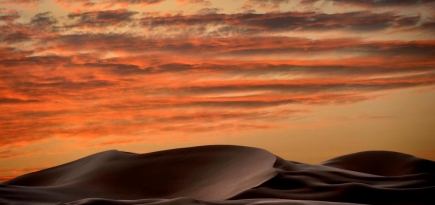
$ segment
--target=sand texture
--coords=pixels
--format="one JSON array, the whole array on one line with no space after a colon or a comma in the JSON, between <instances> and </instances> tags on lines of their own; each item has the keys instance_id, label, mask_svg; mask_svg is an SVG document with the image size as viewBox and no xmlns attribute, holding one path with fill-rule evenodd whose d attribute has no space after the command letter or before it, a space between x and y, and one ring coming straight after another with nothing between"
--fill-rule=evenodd
<instances>
[{"instance_id":1,"label":"sand texture","mask_svg":"<svg viewBox=\"0 0 435 205\"><path fill-rule=\"evenodd\" d=\"M0 184L0 204L23 205L52 205L56 204L79 205L96 205L100 204L121 205L148 205L155 204L166 205L193 204L226 205L268 204L283 205L359 205L363 204L420 205L435 205L435 162L396 152L372 151L356 153L335 158L317 165L306 164L285 160L263 149L237 146L214 145L170 150L144 154L129 153L112 150L99 153L65 164L18 177Z\"/></svg>"}]
</instances>

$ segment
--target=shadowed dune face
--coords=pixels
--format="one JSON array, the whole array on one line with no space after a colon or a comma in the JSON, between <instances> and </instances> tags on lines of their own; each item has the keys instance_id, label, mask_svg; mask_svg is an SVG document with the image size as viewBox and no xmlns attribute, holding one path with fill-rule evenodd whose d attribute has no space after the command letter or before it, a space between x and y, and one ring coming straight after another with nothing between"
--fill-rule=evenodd
<instances>
[{"instance_id":1,"label":"shadowed dune face","mask_svg":"<svg viewBox=\"0 0 435 205\"><path fill-rule=\"evenodd\" d=\"M260 204L313 205L359 205L363 204L426 205L435 204L435 179L434 162L399 153L380 151L362 152L338 157L317 165L311 165L284 160L264 150L254 148L234 146L204 146L170 150L145 154L138 154L115 151L102 152L59 166L21 176L0 184L0 204L14 204L18 205L37 204L45 205L60 203L71 205L93 205L102 204L125 205L147 205L156 204L167 205L190 204L227 205Z\"/></svg>"},{"instance_id":2,"label":"shadowed dune face","mask_svg":"<svg viewBox=\"0 0 435 205\"><path fill-rule=\"evenodd\" d=\"M83 197L94 197L128 199L135 199L155 197L163 198L186 197L208 200L219 200L228 198L248 189L258 185L276 175L275 171L272 166L276 159L274 155L264 150L252 148L227 146L207 146L188 149L178 149L147 154L137 154L114 151L107 151L89 156L64 165L22 176L3 183L7 185L33 187L38 190L42 187L53 192L58 190L62 193L71 195L76 199Z\"/></svg>"},{"instance_id":3,"label":"shadowed dune face","mask_svg":"<svg viewBox=\"0 0 435 205\"><path fill-rule=\"evenodd\" d=\"M336 167L326 165L327 163L316 165L303 164L285 160L278 157L274 167L278 170L278 175L259 186L248 190L232 198L233 199L274 198L298 200L304 200L338 202L346 202L356 204L382 204L401 205L434 204L435 200L433 193L435 193L435 173L432 168L435 164L434 162L399 153L389 152L363 152L353 154L353 160L345 160L339 161L333 160ZM388 155L387 159L391 160L398 163L397 167L407 167L412 165L419 166L414 169L404 170L403 174L396 172L390 171L393 167L388 166L389 161L382 160L384 154ZM366 162L359 159L365 159L366 155L372 156L375 162ZM360 165L361 171L344 169L349 167L354 168L353 164ZM394 173L394 176L385 176L375 175L372 173ZM368 170L371 172L362 172L362 170Z\"/></svg>"},{"instance_id":4,"label":"shadowed dune face","mask_svg":"<svg viewBox=\"0 0 435 205\"><path fill-rule=\"evenodd\" d=\"M109 205L355 205L350 203L328 202L317 201L295 200L271 199L256 199L236 200L214 201L205 201L197 200L189 198L178 198L174 199L157 199L135 200L120 200L114 201L115 200L98 199L86 199L73 202L64 205L102 205L100 204Z\"/></svg>"},{"instance_id":5,"label":"shadowed dune face","mask_svg":"<svg viewBox=\"0 0 435 205\"><path fill-rule=\"evenodd\" d=\"M329 160L320 164L327 166L339 168L349 170L377 175L386 176L395 176L408 175L418 173L435 173L435 164L431 161L417 158L410 155L395 152L383 151L366 151L368 152L363 152L346 155Z\"/></svg>"}]
</instances>

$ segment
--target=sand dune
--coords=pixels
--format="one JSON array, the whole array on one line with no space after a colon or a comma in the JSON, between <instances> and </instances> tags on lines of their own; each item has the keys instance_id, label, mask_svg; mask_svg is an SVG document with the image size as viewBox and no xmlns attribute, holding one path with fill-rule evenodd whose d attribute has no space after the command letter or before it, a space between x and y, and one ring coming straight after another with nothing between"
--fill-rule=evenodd
<instances>
[{"instance_id":1,"label":"sand dune","mask_svg":"<svg viewBox=\"0 0 435 205\"><path fill-rule=\"evenodd\" d=\"M376 151L356 153L335 158L317 165L304 164L285 160L261 149L237 146L220 146L216 145L177 149L144 154L127 153L113 150L99 153L59 166L21 176L0 184L0 204L13 204L17 205L38 204L44 205L53 204L83 205L87 204L140 205L160 204L164 205L193 204L225 205L268 204L313 205L351 204L355 205L368 204L423 205L435 204L435 162L395 152Z\"/></svg>"}]
</instances>

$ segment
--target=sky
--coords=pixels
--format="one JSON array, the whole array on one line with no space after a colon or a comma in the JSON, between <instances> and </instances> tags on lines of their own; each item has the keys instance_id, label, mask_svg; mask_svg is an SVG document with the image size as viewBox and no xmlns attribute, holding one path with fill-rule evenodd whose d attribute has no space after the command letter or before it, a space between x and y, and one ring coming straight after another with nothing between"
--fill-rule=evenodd
<instances>
[{"instance_id":1,"label":"sky","mask_svg":"<svg viewBox=\"0 0 435 205\"><path fill-rule=\"evenodd\" d=\"M183 147L214 144L228 144L260 147L288 160L315 164L337 156L367 150L387 150L406 153L435 161L435 0L141 0L0 0L0 182L23 174L58 165L98 152L112 149L140 153Z\"/></svg>"}]
</instances>

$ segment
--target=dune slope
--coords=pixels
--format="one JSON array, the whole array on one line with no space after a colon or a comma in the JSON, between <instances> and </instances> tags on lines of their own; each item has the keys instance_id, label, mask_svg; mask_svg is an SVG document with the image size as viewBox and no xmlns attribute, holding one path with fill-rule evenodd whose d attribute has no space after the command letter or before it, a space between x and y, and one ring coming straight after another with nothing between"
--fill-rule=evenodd
<instances>
[{"instance_id":1,"label":"dune slope","mask_svg":"<svg viewBox=\"0 0 435 205\"><path fill-rule=\"evenodd\" d=\"M28 194L25 200L30 200L43 197L40 195L46 195L45 200L54 202L80 199L90 197L117 199L165 198L186 197L208 200L220 200L228 198L262 183L276 175L276 171L271 167L277 158L268 152L260 149L229 146L206 146L200 147L170 150L146 154L137 154L114 151L108 151L96 154L56 167L18 177L4 183L0 192L6 198L18 201L22 199L13 194L5 193L4 189L11 188L26 187L20 191ZM35 191L35 197L31 192Z\"/></svg>"},{"instance_id":2,"label":"dune slope","mask_svg":"<svg viewBox=\"0 0 435 205\"><path fill-rule=\"evenodd\" d=\"M412 205L435 204L435 173L432 168L435 164L434 162L398 153L386 152L364 152L351 155L357 159L365 158L369 154L377 163L371 161L367 162L362 160L350 160L339 157L317 165L311 165L288 161L278 158L274 166L278 170L278 175L259 186L248 190L231 198L235 199L274 198L300 200L308 200L352 203L359 204L371 204ZM389 155L387 161L382 160L384 154ZM374 174L378 174L383 173L388 175L383 176ZM389 164L392 159L395 163ZM365 173L361 170L369 170ZM328 166L331 164L335 166Z\"/></svg>"},{"instance_id":3,"label":"dune slope","mask_svg":"<svg viewBox=\"0 0 435 205\"><path fill-rule=\"evenodd\" d=\"M84 205L108 204L119 205L144 205L159 204L163 205L180 204L238 205L257 204L320 205L355 205L368 204L421 205L435 204L435 162L395 152L376 151L356 153L335 158L317 165L312 165L284 160L262 149L237 146L215 145L169 150L145 154L127 153L113 150L99 153L59 166L24 175L0 184L0 204L13 204L17 205L38 204L44 205L53 204Z\"/></svg>"}]
</instances>

